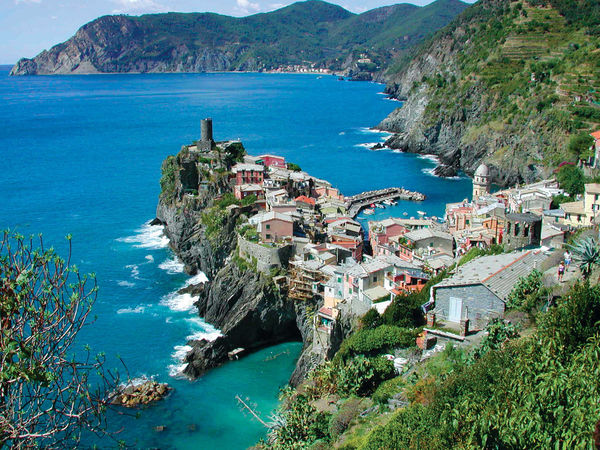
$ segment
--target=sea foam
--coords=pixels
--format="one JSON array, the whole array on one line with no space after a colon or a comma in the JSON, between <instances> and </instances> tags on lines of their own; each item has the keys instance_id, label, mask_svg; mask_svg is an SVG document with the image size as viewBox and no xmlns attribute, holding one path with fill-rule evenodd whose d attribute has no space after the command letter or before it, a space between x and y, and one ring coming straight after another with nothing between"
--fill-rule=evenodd
<instances>
[{"instance_id":1,"label":"sea foam","mask_svg":"<svg viewBox=\"0 0 600 450\"><path fill-rule=\"evenodd\" d=\"M163 270L170 274L176 274L184 272L184 264L175 257L164 261L157 266L162 270Z\"/></svg>"},{"instance_id":2,"label":"sea foam","mask_svg":"<svg viewBox=\"0 0 600 450\"><path fill-rule=\"evenodd\" d=\"M133 244L137 248L143 248L155 250L165 248L168 246L169 240L164 234L164 227L161 225L150 225L150 222L146 222L140 229L135 230L136 234L128 237L118 238L117 241Z\"/></svg>"}]
</instances>

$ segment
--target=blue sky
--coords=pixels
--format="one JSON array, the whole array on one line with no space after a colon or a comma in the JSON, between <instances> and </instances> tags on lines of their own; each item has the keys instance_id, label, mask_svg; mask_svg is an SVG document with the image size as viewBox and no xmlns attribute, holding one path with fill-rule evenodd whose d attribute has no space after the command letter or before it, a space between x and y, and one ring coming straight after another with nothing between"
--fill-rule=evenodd
<instances>
[{"instance_id":1,"label":"blue sky","mask_svg":"<svg viewBox=\"0 0 600 450\"><path fill-rule=\"evenodd\" d=\"M100 16L108 14L128 14L135 15L150 13L174 11L187 12L201 12L210 11L228 15L241 16L274 10L294 2L289 0L0 0L0 64L12 64L22 57L33 57L41 51L66 40L73 35L80 26ZM361 12L377 7L401 2L390 0L328 0L332 3L338 4L353 12ZM423 5L431 2L431 0L404 0L408 2Z\"/></svg>"}]
</instances>

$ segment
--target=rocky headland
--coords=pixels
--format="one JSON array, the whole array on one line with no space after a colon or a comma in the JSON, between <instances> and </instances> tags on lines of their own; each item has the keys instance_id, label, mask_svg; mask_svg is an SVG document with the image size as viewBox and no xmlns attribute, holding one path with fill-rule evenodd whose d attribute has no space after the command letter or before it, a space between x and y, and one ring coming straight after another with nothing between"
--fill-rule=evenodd
<instances>
[{"instance_id":1,"label":"rocky headland","mask_svg":"<svg viewBox=\"0 0 600 450\"><path fill-rule=\"evenodd\" d=\"M494 183L505 186L546 178L561 162L577 160L578 154L570 149L572 140L597 129L600 118L596 89L598 73L592 54L596 54L595 29L590 20L596 8L584 2L512 2L508 0L481 0L470 7L411 55L386 73L387 94L405 103L378 125L379 129L393 133L385 146L408 152L436 155L441 162L435 173L442 176L454 176L461 170L471 176L481 161L487 163Z\"/></svg>"},{"instance_id":2,"label":"rocky headland","mask_svg":"<svg viewBox=\"0 0 600 450\"><path fill-rule=\"evenodd\" d=\"M399 55L405 53L447 23L468 6L459 0L438 0L424 7L405 4L378 8L359 14L354 14L337 5L315 0L292 4L272 12L237 18L210 13L180 13L154 14L139 16L114 15L101 17L81 27L73 37L30 59L24 57L12 68L11 75L38 75L61 74L197 72L226 71L269 71L278 70L292 72L321 71L326 74L330 69L358 80L370 80Z\"/></svg>"},{"instance_id":3,"label":"rocky headland","mask_svg":"<svg viewBox=\"0 0 600 450\"><path fill-rule=\"evenodd\" d=\"M196 340L186 343L192 348L185 357L185 375L195 378L228 360L236 349L243 348L243 354L285 341L301 340L304 344L303 350L291 379L291 383L298 384L308 372L329 354L313 350L314 313L323 303L319 296L299 303L287 297L286 287L276 283L273 275L260 271L237 256L237 226L251 213L252 206L222 205L223 196L232 195L226 172L246 153L239 142L218 144L218 169L209 169L205 158L185 147L177 156L171 156L163 163L160 194L155 225L163 225L172 249L185 266L185 271L192 276L202 270L210 281L184 288L181 292L195 296L199 316L220 330L223 334L214 340ZM339 324L332 334L335 349L354 325L349 320ZM203 190L198 193L197 186L203 186Z\"/></svg>"}]
</instances>

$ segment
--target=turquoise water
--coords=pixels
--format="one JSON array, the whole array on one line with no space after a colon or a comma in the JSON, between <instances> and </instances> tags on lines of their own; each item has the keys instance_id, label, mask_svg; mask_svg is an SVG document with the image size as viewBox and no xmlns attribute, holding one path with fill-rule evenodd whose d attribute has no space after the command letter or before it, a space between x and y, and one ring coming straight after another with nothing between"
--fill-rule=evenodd
<instances>
[{"instance_id":1,"label":"turquoise water","mask_svg":"<svg viewBox=\"0 0 600 450\"><path fill-rule=\"evenodd\" d=\"M247 398L266 419L276 405L279 388L287 382L302 344L288 343L264 350L213 371L193 383L177 376L186 339L218 333L194 314L190 298L175 294L188 280L179 263L172 257L158 228L145 225L154 215L159 188L160 164L167 155L176 153L182 145L198 138L200 119L211 115L216 139L241 138L250 154L279 153L316 176L327 179L349 196L364 190L398 185L424 192L429 199L422 204L400 203L397 207L377 210L376 218L406 213L411 217L420 209L432 215L442 215L445 201L458 201L468 196L472 186L469 179L444 180L427 174L435 164L426 158L386 151L372 152L360 144L380 142L386 136L367 130L399 105L379 94L384 87L378 84L341 82L334 77L298 75L232 74L131 75L10 78L6 67L0 69L0 152L4 166L0 180L0 228L13 228L24 234L43 233L47 243L63 251L65 234L73 234L74 262L84 271L97 274L100 290L95 308L96 322L82 332L81 343L90 343L95 351L105 351L113 366L117 353L126 361L131 377L151 376L170 383L175 390L165 401L142 411L139 419L110 416L114 427L126 426L119 438L139 447L182 448L244 448L265 435L261 423L239 410L235 395ZM156 425L166 425L164 433L152 431Z\"/></svg>"}]
</instances>

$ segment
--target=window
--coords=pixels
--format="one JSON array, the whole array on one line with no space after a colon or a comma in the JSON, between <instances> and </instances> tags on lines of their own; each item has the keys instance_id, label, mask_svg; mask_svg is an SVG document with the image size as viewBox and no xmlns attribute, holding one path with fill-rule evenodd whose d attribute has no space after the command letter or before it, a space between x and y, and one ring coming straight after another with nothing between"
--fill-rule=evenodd
<instances>
[{"instance_id":1,"label":"window","mask_svg":"<svg viewBox=\"0 0 600 450\"><path fill-rule=\"evenodd\" d=\"M337 281L339 284L342 280L341 277L337 277Z\"/></svg>"},{"instance_id":2,"label":"window","mask_svg":"<svg viewBox=\"0 0 600 450\"><path fill-rule=\"evenodd\" d=\"M373 276L373 282L377 282L377 276Z\"/></svg>"},{"instance_id":3,"label":"window","mask_svg":"<svg viewBox=\"0 0 600 450\"><path fill-rule=\"evenodd\" d=\"M266 239L271 239L271 235L270 234L266 234Z\"/></svg>"},{"instance_id":4,"label":"window","mask_svg":"<svg viewBox=\"0 0 600 450\"><path fill-rule=\"evenodd\" d=\"M266 224L266 229L269 230L270 230L270 224Z\"/></svg>"},{"instance_id":5,"label":"window","mask_svg":"<svg viewBox=\"0 0 600 450\"><path fill-rule=\"evenodd\" d=\"M524 229L524 237L528 237L529 235L529 226L525 226Z\"/></svg>"},{"instance_id":6,"label":"window","mask_svg":"<svg viewBox=\"0 0 600 450\"><path fill-rule=\"evenodd\" d=\"M353 292L351 287L349 290L349 294L352 294Z\"/></svg>"}]
</instances>

